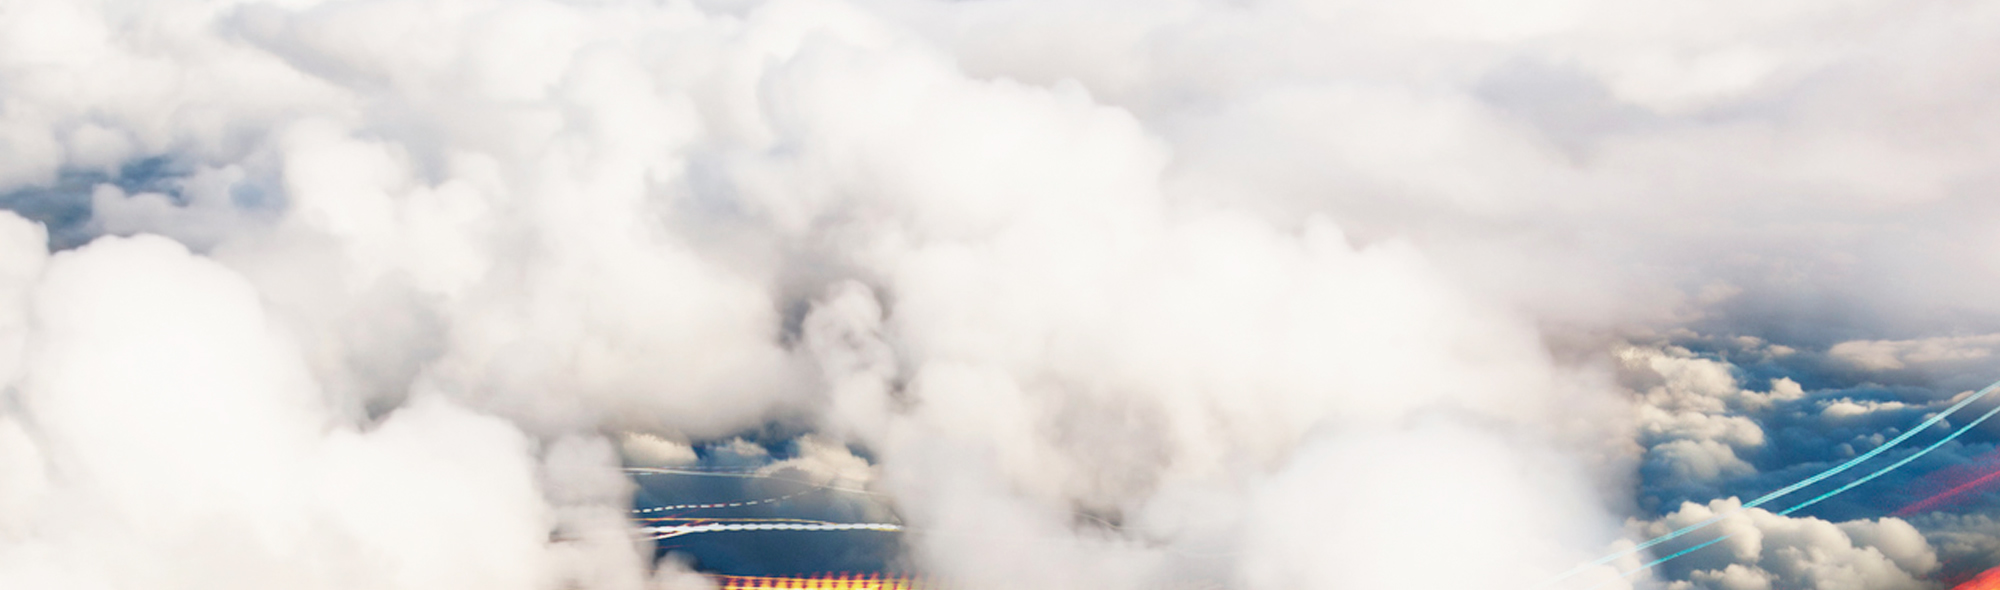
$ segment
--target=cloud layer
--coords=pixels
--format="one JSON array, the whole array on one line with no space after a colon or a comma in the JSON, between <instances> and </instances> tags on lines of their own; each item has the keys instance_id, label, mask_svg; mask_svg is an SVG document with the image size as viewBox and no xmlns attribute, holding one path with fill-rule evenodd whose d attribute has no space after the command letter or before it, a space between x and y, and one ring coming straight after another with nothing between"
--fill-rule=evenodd
<instances>
[{"instance_id":1,"label":"cloud layer","mask_svg":"<svg viewBox=\"0 0 2000 590\"><path fill-rule=\"evenodd\" d=\"M2000 332L1993 202L1995 8L1952 3L1464 3L805 0L664 2L515 0L15 1L0 9L0 206L0 421L0 585L10 587L617 588L700 586L678 560L656 564L623 517L633 492L619 464L768 463L757 443L794 449L778 466L882 493L909 527L907 564L971 588L1529 587L1580 562L1862 453L1993 374L1983 367ZM1633 584L1677 588L1922 587L1981 561L1995 534L1967 512L1887 519L1860 496L1794 519L1755 511L1724 526L1741 537ZM1915 470L1990 451L1992 434L1976 432Z\"/></svg>"}]
</instances>

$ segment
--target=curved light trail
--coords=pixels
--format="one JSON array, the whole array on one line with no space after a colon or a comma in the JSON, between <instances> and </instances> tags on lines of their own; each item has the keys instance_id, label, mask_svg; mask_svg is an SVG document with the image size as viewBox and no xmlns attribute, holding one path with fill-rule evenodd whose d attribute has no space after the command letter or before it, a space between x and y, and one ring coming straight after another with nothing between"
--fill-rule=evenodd
<instances>
[{"instance_id":1,"label":"curved light trail","mask_svg":"<svg viewBox=\"0 0 2000 590\"><path fill-rule=\"evenodd\" d=\"M673 511L746 507L781 502L818 491L823 488L814 487L808 489L781 496L751 500L731 502L683 504L659 506L632 510L632 514L647 514Z\"/></svg>"},{"instance_id":2,"label":"curved light trail","mask_svg":"<svg viewBox=\"0 0 2000 590\"><path fill-rule=\"evenodd\" d=\"M2000 481L2000 448L1960 466L1935 472L1926 478L1929 484L1928 489L1935 490L1946 485L1951 487L1904 506L1892 514L1899 516L1907 516L1931 509L1940 504L1954 500L1961 496ZM1980 474L1985 474L1967 479L1967 474ZM1956 473L1949 473L1955 469L1964 469Z\"/></svg>"},{"instance_id":3,"label":"curved light trail","mask_svg":"<svg viewBox=\"0 0 2000 590\"><path fill-rule=\"evenodd\" d=\"M894 523L847 523L816 521L790 521L786 522L708 522L691 524L641 527L641 531L647 534L649 539L657 540L692 534L723 532L777 531L869 531L898 532L904 529L902 525Z\"/></svg>"},{"instance_id":4,"label":"curved light trail","mask_svg":"<svg viewBox=\"0 0 2000 590\"><path fill-rule=\"evenodd\" d=\"M1733 510L1717 514L1705 520L1613 553L1579 566L1543 582L1539 587L1546 587L1612 561L1699 530L1748 509L1754 508L1843 472L1894 447L1943 420L1952 414L2000 388L2000 382L1995 382L1951 406L1884 444L1841 464L1806 479L1760 497ZM1911 458L1905 460L1832 492L1787 510L1786 514L1842 492L1908 462ZM1948 441L1969 429L1970 425L1957 431L1943 440ZM1945 441L1940 441L1915 456L1920 456ZM1989 413L1973 423L1975 425L1994 413Z\"/></svg>"},{"instance_id":5,"label":"curved light trail","mask_svg":"<svg viewBox=\"0 0 2000 590\"><path fill-rule=\"evenodd\" d=\"M1926 510L1938 504L1970 491L2000 480L2000 469L1993 472L1935 495L1931 496L1898 510L1894 515L1903 516Z\"/></svg>"},{"instance_id":6,"label":"curved light trail","mask_svg":"<svg viewBox=\"0 0 2000 590\"><path fill-rule=\"evenodd\" d=\"M1929 418L1899 436L1863 454L1813 476L1764 495L1733 509L1574 568L1541 584L1544 588L1594 567L1683 536L1846 471L1897 446L2000 388L1998 381ZM682 523L641 527L640 531L652 540L704 533L778 531L867 531L900 532L906 529L899 523L849 523L794 519L730 519L660 516L639 518L644 521ZM625 469L628 473L760 479L771 479L809 485L809 489L771 498L731 502L681 504L634 509L633 514L651 514L661 512L742 507L776 503L825 489L875 495L871 492L817 484L765 474L758 470L723 470L637 467ZM1783 517L1838 495L1894 471L1952 441L2000 413L2000 407L1996 407L1914 453L1858 479L1777 513ZM1589 588L1595 589L1729 539L1732 535L1724 535L1648 562ZM2000 473L1996 471L1911 506L1923 506L2000 478Z\"/></svg>"},{"instance_id":7,"label":"curved light trail","mask_svg":"<svg viewBox=\"0 0 2000 590\"><path fill-rule=\"evenodd\" d=\"M1868 475L1812 499L1793 506L1776 514L1782 516L1787 516L1797 511L1856 487L1898 468L1923 456L1972 429L2000 412L2000 407L1995 407L1970 423L1955 430L1946 437L1895 463L1880 469ZM1655 560L1632 570L1621 573L1618 579L1624 578L1679 557L1683 556L1727 539L1732 535L1724 535L1717 538ZM1995 472L1975 482L1987 480L2000 476L2000 472ZM1608 581L1592 587L1593 589L1610 582ZM2000 586L1996 586L1994 590L2000 590Z\"/></svg>"},{"instance_id":8,"label":"curved light trail","mask_svg":"<svg viewBox=\"0 0 2000 590\"><path fill-rule=\"evenodd\" d=\"M1585 590L1595 590L1608 584L1631 576L1676 558L1686 555L1728 539L1732 535L1724 535L1717 538L1682 550L1673 554L1659 558L1628 571L1623 572L1618 576L1592 586Z\"/></svg>"},{"instance_id":9,"label":"curved light trail","mask_svg":"<svg viewBox=\"0 0 2000 590\"><path fill-rule=\"evenodd\" d=\"M649 514L675 511L734 508L778 503L822 490L829 490L868 495L880 495L875 492L779 477L763 473L761 469L750 469L736 470L680 468L628 467L623 470L630 474L653 475L680 475L781 481L806 485L810 488L789 494L761 499L730 502L690 503L652 507L630 510L634 514Z\"/></svg>"},{"instance_id":10,"label":"curved light trail","mask_svg":"<svg viewBox=\"0 0 2000 590\"><path fill-rule=\"evenodd\" d=\"M728 532L789 531L868 531L899 532L905 529L900 523L854 523L784 518L704 518L664 515L635 517L640 521L652 523L679 523L643 526L639 529L645 540L659 540L693 534ZM734 508L778 503L822 490L831 490L870 495L877 495L873 492L778 477L763 473L761 469L739 470L719 470L671 468L633 467L624 469L627 473L777 480L805 485L807 489L776 497L730 502L693 503L651 507L631 510L636 515L692 510Z\"/></svg>"},{"instance_id":11,"label":"curved light trail","mask_svg":"<svg viewBox=\"0 0 2000 590\"><path fill-rule=\"evenodd\" d=\"M1846 491L1881 476L1923 456L1963 434L2000 412L1999 405L1970 423L1954 431L1944 438L1905 458L1868 475L1779 513L1781 515L1788 515L1796 511Z\"/></svg>"},{"instance_id":12,"label":"curved light trail","mask_svg":"<svg viewBox=\"0 0 2000 590\"><path fill-rule=\"evenodd\" d=\"M904 575L879 573L857 574L839 573L800 577L749 576L723 574L711 576L719 590L912 590L937 587L931 580Z\"/></svg>"}]
</instances>

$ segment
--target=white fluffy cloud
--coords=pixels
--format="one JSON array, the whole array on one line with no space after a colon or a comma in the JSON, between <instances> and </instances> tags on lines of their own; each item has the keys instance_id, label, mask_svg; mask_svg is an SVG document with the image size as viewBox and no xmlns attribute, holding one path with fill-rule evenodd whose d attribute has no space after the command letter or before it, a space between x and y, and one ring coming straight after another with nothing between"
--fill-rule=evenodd
<instances>
[{"instance_id":1,"label":"white fluffy cloud","mask_svg":"<svg viewBox=\"0 0 2000 590\"><path fill-rule=\"evenodd\" d=\"M1766 433L1746 412L1769 410L1775 402L1799 400L1805 393L1797 383L1785 378L1771 380L1768 393L1743 390L1727 362L1697 356L1684 348L1669 346L1658 348L1627 348L1617 351L1623 377L1639 395L1637 407L1637 442L1646 447L1646 461L1667 473L1670 481L1708 483L1755 474L1758 470L1739 456L1743 453L1757 450L1766 443Z\"/></svg>"},{"instance_id":2,"label":"white fluffy cloud","mask_svg":"<svg viewBox=\"0 0 2000 590\"><path fill-rule=\"evenodd\" d=\"M1975 336L1948 336L1902 340L1854 340L1835 345L1828 353L1834 357L1853 364L1863 369L1878 371L1907 369L1912 366L1962 364L1981 361L1991 356L1996 345L2000 345L2000 333Z\"/></svg>"},{"instance_id":3,"label":"white fluffy cloud","mask_svg":"<svg viewBox=\"0 0 2000 590\"><path fill-rule=\"evenodd\" d=\"M250 283L218 264L192 256L182 246L156 237L105 240L52 258L28 291L30 319L14 411L6 415L8 499L0 577L9 588L233 587L534 588L558 584L569 574L549 533L558 522L536 481L537 458L530 440L508 422L474 413L432 395L419 397L364 431L331 416L288 334L270 320ZM9 218L10 233L22 233L24 223Z\"/></svg>"},{"instance_id":4,"label":"white fluffy cloud","mask_svg":"<svg viewBox=\"0 0 2000 590\"><path fill-rule=\"evenodd\" d=\"M1667 567L1684 572L1685 578L1665 585L1670 589L1777 590L1830 588L1875 589L1916 589L1940 587L1924 578L1939 567L1938 555L1921 533L1907 522L1894 518L1833 523L1818 519L1780 516L1759 508L1741 510L1741 502L1731 498L1700 504L1690 503L1656 521L1632 524L1641 537L1658 536L1725 514L1731 515L1701 532L1689 535L1683 546L1725 535L1730 538L1691 554Z\"/></svg>"},{"instance_id":5,"label":"white fluffy cloud","mask_svg":"<svg viewBox=\"0 0 2000 590\"><path fill-rule=\"evenodd\" d=\"M653 580L619 516L628 495L617 462L690 462L688 441L721 440L776 422L817 433L791 467L890 494L910 526L913 563L969 587L1138 588L1185 580L1231 586L1528 587L1615 537L1634 466L1704 486L1756 474L1746 457L1771 436L1748 416L1806 396L1797 380L1742 385L1726 363L1634 336L1688 327L1801 338L1866 371L1979 358L1986 337L1925 340L1963 317L2000 330L1986 186L1995 152L1990 7L1880 2L1743 6L1326 2L793 0L748 1L356 0L15 1L0 9L0 194L24 212L55 210L11 195L74 199L86 219L41 215L49 230L0 215L0 490L0 579L31 586L620 587L697 584L673 561ZM1774 545L1680 579L1724 588L1909 583L1930 570L1900 520L1850 526L1781 519L1752 527ZM44 233L111 236L77 249L49 256ZM1850 399L1823 407L1828 420L1898 409Z\"/></svg>"}]
</instances>

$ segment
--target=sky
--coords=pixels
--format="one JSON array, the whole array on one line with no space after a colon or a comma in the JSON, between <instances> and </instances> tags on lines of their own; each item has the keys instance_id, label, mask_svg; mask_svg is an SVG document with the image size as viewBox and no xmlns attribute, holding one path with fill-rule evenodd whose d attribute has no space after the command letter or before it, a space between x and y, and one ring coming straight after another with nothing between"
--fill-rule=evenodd
<instances>
[{"instance_id":1,"label":"sky","mask_svg":"<svg viewBox=\"0 0 2000 590\"><path fill-rule=\"evenodd\" d=\"M1817 2L1182 0L0 0L0 588L704 590L702 571L754 574L881 568L984 589L1947 589L2000 564L1999 462L2000 421L1965 428L2000 401L1984 399L1910 434L2000 376L2000 113L2000 6L1950 0ZM895 524L902 532L713 533L649 540L646 507L762 499L813 489L729 516ZM1867 461L1766 505L1755 499L1865 456ZM1901 461L1901 466L1796 512L1786 509ZM749 478L633 473L631 468L752 473Z\"/></svg>"}]
</instances>

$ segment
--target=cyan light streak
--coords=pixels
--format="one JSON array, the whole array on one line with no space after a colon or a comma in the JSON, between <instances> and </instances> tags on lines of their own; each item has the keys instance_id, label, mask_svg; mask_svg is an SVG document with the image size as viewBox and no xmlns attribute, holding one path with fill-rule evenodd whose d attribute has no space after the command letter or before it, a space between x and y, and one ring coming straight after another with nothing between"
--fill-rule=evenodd
<instances>
[{"instance_id":1,"label":"cyan light streak","mask_svg":"<svg viewBox=\"0 0 2000 590\"><path fill-rule=\"evenodd\" d=\"M1621 573L1618 577L1602 582L1587 589L1588 590L1595 590L1617 580L1623 579L1671 560L1694 552L1730 538L1733 535L1723 535L1715 539L1692 546L1670 555L1656 559L1631 570Z\"/></svg>"},{"instance_id":2,"label":"cyan light streak","mask_svg":"<svg viewBox=\"0 0 2000 590\"><path fill-rule=\"evenodd\" d=\"M1607 564L1614 560L1677 538L1706 527L1744 510L1757 507L1768 502L1841 473L1896 446L1941 421L1950 415L2000 388L2000 382L1995 382L1884 444L1839 465L1806 479L1760 497L1733 510L1718 514L1705 520L1603 557L1590 563L1579 566L1543 582L1540 586L1545 587L1559 582L1589 569ZM1819 501L1816 499L1804 505Z\"/></svg>"},{"instance_id":3,"label":"cyan light streak","mask_svg":"<svg viewBox=\"0 0 2000 590\"><path fill-rule=\"evenodd\" d=\"M1973 426L1980 426L1980 422L1986 422L1986 418L1991 418L1996 414L2000 414L2000 406L1995 406L1990 410L1986 410L1986 414L1982 414L1978 420L1972 420L1972 424L1966 424L1966 426L1961 426L1956 430L1952 430L1952 433L1931 444L1925 448L1907 456L1885 468L1881 468L1863 478L1854 481L1828 492L1805 502L1798 502L1798 506L1792 506L1792 508L1784 508L1784 512L1778 512L1778 516L1790 516L1791 512L1796 512L1814 504L1820 504L1820 500L1825 500L1834 496L1840 496L1840 492L1846 492L1846 490L1852 490L1861 484L1866 484L1867 480L1872 480L1899 468L1926 454L1930 454L1933 450L1938 450L1938 446L1943 446L1948 442L1952 442L1952 438L1957 438L1961 434L1965 434L1972 431ZM1622 580L1622 578L1629 578L1633 574L1637 574L1658 565L1678 557L1695 552L1713 544L1717 544L1726 538L1730 538L1727 533L1723 535L1697 546L1691 546L1669 556L1648 562L1643 566L1639 566L1623 574L1618 574L1618 578L1612 578L1612 580L1605 580L1587 589L1594 590L1605 584L1609 584L1614 580Z\"/></svg>"},{"instance_id":4,"label":"cyan light streak","mask_svg":"<svg viewBox=\"0 0 2000 590\"><path fill-rule=\"evenodd\" d=\"M1965 433L2000 412L2000 405L1996 407L1968 424L1954 431L1944 438L1901 460L1854 481L1805 502L1794 506L1778 514L1787 515L1844 492L1881 476L1921 457Z\"/></svg>"}]
</instances>

